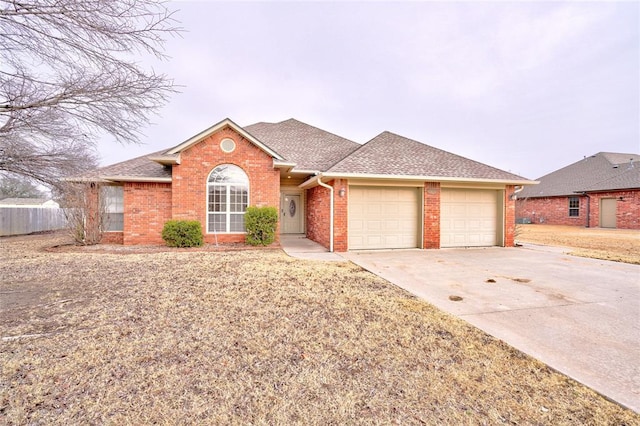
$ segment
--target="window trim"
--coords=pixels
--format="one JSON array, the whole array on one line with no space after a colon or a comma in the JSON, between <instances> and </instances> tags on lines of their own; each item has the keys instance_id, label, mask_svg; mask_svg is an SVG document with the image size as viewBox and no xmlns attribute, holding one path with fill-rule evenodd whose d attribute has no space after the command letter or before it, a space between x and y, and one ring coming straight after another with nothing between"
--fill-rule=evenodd
<instances>
[{"instance_id":1,"label":"window trim","mask_svg":"<svg viewBox=\"0 0 640 426\"><path fill-rule=\"evenodd\" d=\"M206 214L206 234L246 234L246 231L231 231L231 219L232 215L242 215L243 219L243 228L244 226L244 216L246 213L246 209L250 204L250 184L249 177L245 170L234 164L226 163L215 166L207 176L205 196L206 198L205 206ZM236 171L240 171L246 179L246 184L242 182L234 182L216 183L210 181L212 174L221 167L230 167ZM210 211L210 203L209 199L210 193L210 188L216 186L225 188L225 212L217 212ZM231 208L232 201L231 188L235 186L240 186L246 188L247 199L244 211L240 212L234 212ZM221 215L224 213L225 221L225 231L216 231L210 228L210 219L211 215Z\"/></svg>"},{"instance_id":2,"label":"window trim","mask_svg":"<svg viewBox=\"0 0 640 426\"><path fill-rule=\"evenodd\" d=\"M573 218L579 218L580 216L580 197L574 196L570 197L568 197L568 217ZM572 206L572 202L575 202L576 206ZM571 214L574 213L576 214Z\"/></svg>"},{"instance_id":3,"label":"window trim","mask_svg":"<svg viewBox=\"0 0 640 426\"><path fill-rule=\"evenodd\" d=\"M120 185L103 185L101 188L100 195L104 200L104 212L101 213L107 217L107 218L103 220L104 232L124 232L124 186ZM118 190L118 194L115 194L121 202L113 206L111 205L110 198L106 192L114 189ZM114 215L118 215L121 219L118 224L122 224L116 229L112 229L108 218L113 216Z\"/></svg>"}]
</instances>

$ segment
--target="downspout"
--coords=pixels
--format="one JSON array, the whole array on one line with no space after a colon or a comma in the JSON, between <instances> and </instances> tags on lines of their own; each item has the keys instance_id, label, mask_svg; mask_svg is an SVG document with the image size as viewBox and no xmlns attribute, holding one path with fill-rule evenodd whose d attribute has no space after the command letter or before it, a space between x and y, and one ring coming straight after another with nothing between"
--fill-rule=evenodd
<instances>
[{"instance_id":1,"label":"downspout","mask_svg":"<svg viewBox=\"0 0 640 426\"><path fill-rule=\"evenodd\" d=\"M582 192L582 195L586 197L587 197L586 216L586 228L589 228L590 226L590 204L591 198L586 192Z\"/></svg>"},{"instance_id":2,"label":"downspout","mask_svg":"<svg viewBox=\"0 0 640 426\"><path fill-rule=\"evenodd\" d=\"M524 189L524 185L516 185L514 188L515 190L513 194L512 193L512 197L519 193L520 192ZM515 201L515 198L514 199Z\"/></svg>"},{"instance_id":3,"label":"downspout","mask_svg":"<svg viewBox=\"0 0 640 426\"><path fill-rule=\"evenodd\" d=\"M330 246L329 251L332 252L334 251L334 188L327 184L322 182L322 172L318 176L317 183L321 186L329 189L330 193Z\"/></svg>"}]
</instances>

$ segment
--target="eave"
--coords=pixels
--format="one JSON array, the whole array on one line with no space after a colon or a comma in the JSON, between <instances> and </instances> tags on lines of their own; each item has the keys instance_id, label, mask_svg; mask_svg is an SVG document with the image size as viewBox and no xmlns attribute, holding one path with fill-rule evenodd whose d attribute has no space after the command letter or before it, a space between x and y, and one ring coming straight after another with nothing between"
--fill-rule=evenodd
<instances>
[{"instance_id":1,"label":"eave","mask_svg":"<svg viewBox=\"0 0 640 426\"><path fill-rule=\"evenodd\" d=\"M102 176L100 177L103 181L114 182L129 182L152 183L172 183L172 177L155 177L133 176Z\"/></svg>"},{"instance_id":2,"label":"eave","mask_svg":"<svg viewBox=\"0 0 640 426\"><path fill-rule=\"evenodd\" d=\"M180 159L180 155L178 154L171 154L173 155L163 154L165 155L152 156L148 157L150 161L154 161L162 165L166 166L175 165L179 165L181 161Z\"/></svg>"},{"instance_id":3,"label":"eave","mask_svg":"<svg viewBox=\"0 0 640 426\"><path fill-rule=\"evenodd\" d=\"M412 181L435 182L463 183L484 184L515 185L534 185L539 184L539 181L523 180L475 178L447 177L420 175L397 175L375 174L351 173L320 173L299 185L300 188L310 188L318 185L317 180L321 177L329 179L336 179L340 178L349 179L370 179L392 181Z\"/></svg>"}]
</instances>

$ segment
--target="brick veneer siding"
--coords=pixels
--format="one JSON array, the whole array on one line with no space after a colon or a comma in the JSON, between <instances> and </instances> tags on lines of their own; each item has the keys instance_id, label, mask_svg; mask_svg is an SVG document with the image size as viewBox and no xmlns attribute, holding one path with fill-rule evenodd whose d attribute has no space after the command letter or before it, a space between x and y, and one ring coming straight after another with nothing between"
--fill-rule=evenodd
<instances>
[{"instance_id":1,"label":"brick veneer siding","mask_svg":"<svg viewBox=\"0 0 640 426\"><path fill-rule=\"evenodd\" d=\"M614 198L618 200L616 205L616 228L625 229L640 229L640 190L628 190L626 191L616 191L597 193L590 193L588 197L580 195L579 217L568 217L568 211L569 197L555 197L518 199L517 204L517 218L526 218L531 219L533 223L540 223L556 225L587 226L587 203L589 207L589 227L600 227L600 212L601 198ZM622 201L618 199L624 197Z\"/></svg>"},{"instance_id":2,"label":"brick veneer siding","mask_svg":"<svg viewBox=\"0 0 640 426\"><path fill-rule=\"evenodd\" d=\"M590 227L596 227L600 226L600 211L601 199L606 198L616 198L616 228L623 229L640 229L640 190L628 190L626 191L617 191L597 193L593 193L589 194L590 198Z\"/></svg>"},{"instance_id":3,"label":"brick veneer siding","mask_svg":"<svg viewBox=\"0 0 640 426\"><path fill-rule=\"evenodd\" d=\"M330 246L329 232L330 228L330 190L321 186L317 186L306 190L306 232L307 238L320 244L326 248Z\"/></svg>"},{"instance_id":4,"label":"brick veneer siding","mask_svg":"<svg viewBox=\"0 0 640 426\"><path fill-rule=\"evenodd\" d=\"M335 179L337 180L328 183L334 187L334 251L339 252L346 252L348 249L348 201L349 193L348 180L342 179ZM344 196L340 197L340 191L344 188Z\"/></svg>"},{"instance_id":5,"label":"brick veneer siding","mask_svg":"<svg viewBox=\"0 0 640 426\"><path fill-rule=\"evenodd\" d=\"M423 248L428 249L436 249L440 248L440 222L440 207L441 199L440 201L441 188L439 182L425 182L423 199L424 203L423 207L424 213L424 224L423 228L424 232L423 239Z\"/></svg>"},{"instance_id":6,"label":"brick veneer siding","mask_svg":"<svg viewBox=\"0 0 640 426\"><path fill-rule=\"evenodd\" d=\"M245 233L216 234L207 234L207 180L210 173L217 166L223 164L232 164L242 168L249 178L249 204L253 206L270 206L279 208L280 186L280 172L273 168L273 161L272 157L242 137L232 129L227 127L211 135L202 141L190 147L181 153L181 164L172 166L172 207L173 219L197 220L201 222L205 236L205 242L210 243L245 242ZM235 150L230 153L226 153L220 149L220 141L225 138L231 138L236 144Z\"/></svg>"},{"instance_id":7,"label":"brick veneer siding","mask_svg":"<svg viewBox=\"0 0 640 426\"><path fill-rule=\"evenodd\" d=\"M124 244L124 233L122 232L114 231L110 231L108 232L104 232L100 241L101 244Z\"/></svg>"},{"instance_id":8,"label":"brick veneer siding","mask_svg":"<svg viewBox=\"0 0 640 426\"><path fill-rule=\"evenodd\" d=\"M306 226L307 232L307 238L317 242L329 250L330 246L330 190L322 186L318 186L307 190L306 198L307 220ZM346 252L348 248L348 180L342 179L337 179L326 183L334 188L334 252ZM341 188L345 190L343 198L339 195Z\"/></svg>"},{"instance_id":9,"label":"brick veneer siding","mask_svg":"<svg viewBox=\"0 0 640 426\"><path fill-rule=\"evenodd\" d=\"M516 217L529 219L533 223L541 223L557 225L586 226L586 197L579 196L579 216L569 216L569 197L564 196L562 197L555 197L533 198L517 199Z\"/></svg>"},{"instance_id":10,"label":"brick veneer siding","mask_svg":"<svg viewBox=\"0 0 640 426\"><path fill-rule=\"evenodd\" d=\"M515 242L515 233L516 201L512 199L512 196L515 192L515 186L506 186L504 193L504 240L503 245L506 247L513 247Z\"/></svg>"},{"instance_id":11,"label":"brick veneer siding","mask_svg":"<svg viewBox=\"0 0 640 426\"><path fill-rule=\"evenodd\" d=\"M124 221L123 244L127 245L146 244L162 244L162 230L166 221L172 218L172 187L170 183L149 183L129 182L124 184Z\"/></svg>"}]
</instances>

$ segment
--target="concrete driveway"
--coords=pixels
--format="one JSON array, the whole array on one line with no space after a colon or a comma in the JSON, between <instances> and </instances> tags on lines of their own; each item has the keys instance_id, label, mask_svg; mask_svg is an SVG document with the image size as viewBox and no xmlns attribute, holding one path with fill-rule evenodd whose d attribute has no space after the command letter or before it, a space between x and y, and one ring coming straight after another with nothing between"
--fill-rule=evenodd
<instances>
[{"instance_id":1,"label":"concrete driveway","mask_svg":"<svg viewBox=\"0 0 640 426\"><path fill-rule=\"evenodd\" d=\"M526 246L518 248L500 248L376 251L343 253L344 257L435 305L439 308L457 316L608 397L640 413L640 266L564 255L562 250L537 246ZM463 297L460 301L450 301L450 296Z\"/></svg>"}]
</instances>

